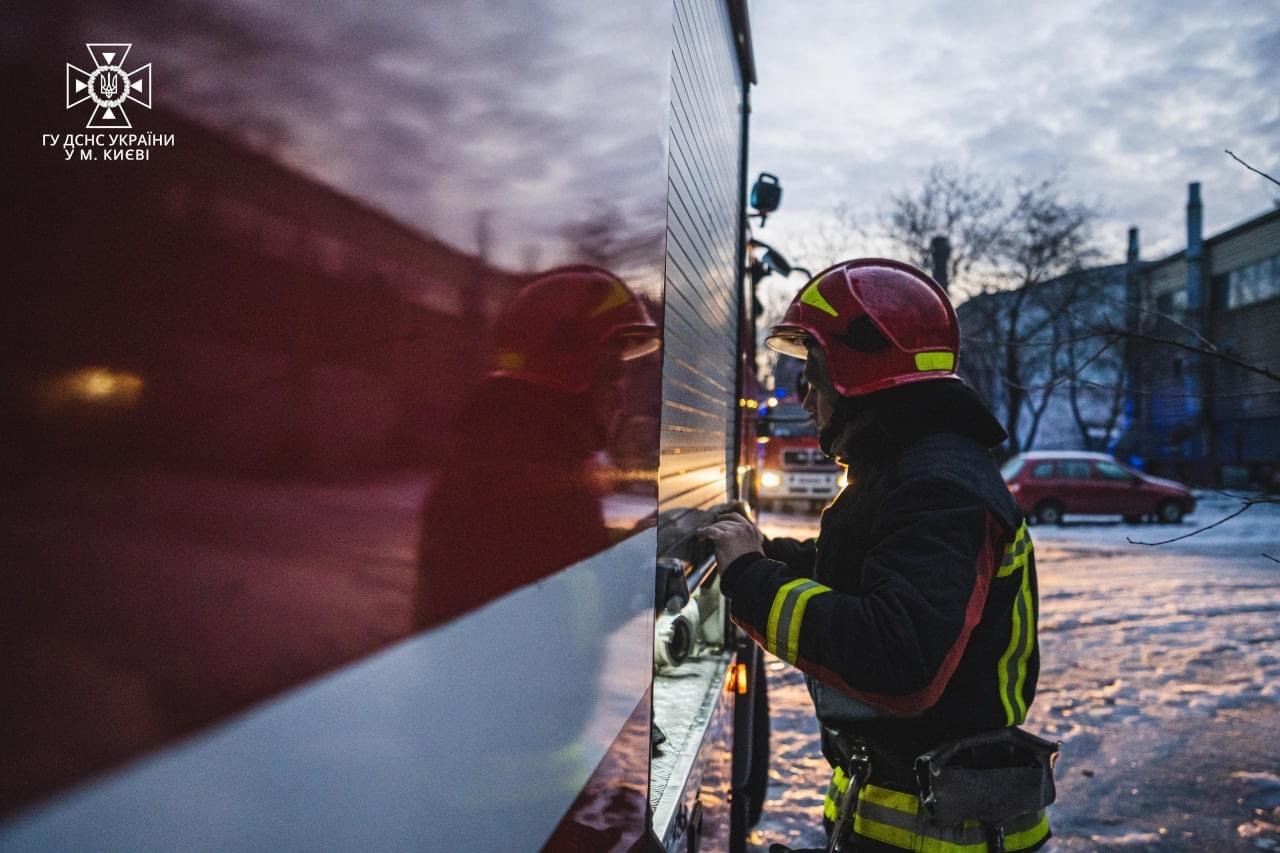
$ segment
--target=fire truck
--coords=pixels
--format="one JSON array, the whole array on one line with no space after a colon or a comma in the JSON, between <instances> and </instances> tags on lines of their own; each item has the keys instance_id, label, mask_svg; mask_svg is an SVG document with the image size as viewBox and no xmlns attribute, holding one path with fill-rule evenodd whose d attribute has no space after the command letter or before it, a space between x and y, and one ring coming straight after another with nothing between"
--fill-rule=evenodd
<instances>
[{"instance_id":1,"label":"fire truck","mask_svg":"<svg viewBox=\"0 0 1280 853\"><path fill-rule=\"evenodd\" d=\"M4 14L8 175L0 432L0 627L0 849L739 850L765 796L768 724L760 653L727 620L713 555L695 533L713 507L747 495L755 471L752 294L743 280L747 125L754 70L746 2L346 3L311 9L229 1L80 3L18 5Z\"/></svg>"},{"instance_id":2,"label":"fire truck","mask_svg":"<svg viewBox=\"0 0 1280 853\"><path fill-rule=\"evenodd\" d=\"M793 400L765 407L765 414L758 419L759 445L756 473L759 505L764 510L798 508L817 511L833 500L846 481L846 472L821 450L812 418Z\"/></svg>"}]
</instances>

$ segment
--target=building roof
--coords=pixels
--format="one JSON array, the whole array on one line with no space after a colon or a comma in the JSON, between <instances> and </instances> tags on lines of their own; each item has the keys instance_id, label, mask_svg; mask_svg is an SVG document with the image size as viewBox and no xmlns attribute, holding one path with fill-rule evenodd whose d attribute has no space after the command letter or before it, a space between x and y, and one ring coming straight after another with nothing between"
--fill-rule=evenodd
<instances>
[{"instance_id":1,"label":"building roof","mask_svg":"<svg viewBox=\"0 0 1280 853\"><path fill-rule=\"evenodd\" d=\"M1280 206L1250 218L1214 235L1204 238L1204 245L1209 248L1222 241L1236 236L1241 233L1263 225L1275 219L1280 219ZM1184 259L1186 252L1185 248L1174 253L1158 259L1142 262L1142 270L1148 271L1174 261Z\"/></svg>"},{"instance_id":2,"label":"building roof","mask_svg":"<svg viewBox=\"0 0 1280 853\"><path fill-rule=\"evenodd\" d=\"M984 291L976 294L955 306L958 312L971 303L976 306L991 300L1008 299L1021 290L1029 289L1033 292L1043 289L1049 289L1066 284L1079 279L1088 277L1093 279L1095 283L1104 284L1109 280L1117 284L1122 282L1126 266L1123 262L1093 267L1088 267L1070 271L1059 276L1019 287L1002 290Z\"/></svg>"}]
</instances>

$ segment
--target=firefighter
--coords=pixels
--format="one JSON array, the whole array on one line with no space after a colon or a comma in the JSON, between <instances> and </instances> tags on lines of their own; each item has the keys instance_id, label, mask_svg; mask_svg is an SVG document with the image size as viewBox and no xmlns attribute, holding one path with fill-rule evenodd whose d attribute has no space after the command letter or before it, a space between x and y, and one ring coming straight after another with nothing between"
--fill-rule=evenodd
<instances>
[{"instance_id":1,"label":"firefighter","mask_svg":"<svg viewBox=\"0 0 1280 853\"><path fill-rule=\"evenodd\" d=\"M642 301L616 275L591 265L564 266L538 275L516 293L498 317L493 332L495 351L492 369L450 426L450 447L436 483L424 502L414 623L416 629L431 627L608 548L613 541L604 519L597 454L606 449L622 404L625 364L659 349L660 336ZM472 577L475 582L459 583L458 577Z\"/></svg>"},{"instance_id":2,"label":"firefighter","mask_svg":"<svg viewBox=\"0 0 1280 853\"><path fill-rule=\"evenodd\" d=\"M1057 748L1017 729L1034 699L1039 663L1036 635L1037 587L1031 539L990 452L1007 434L978 397L957 375L959 324L946 294L928 275L908 264L882 259L856 259L818 273L797 295L766 343L785 355L805 359L805 407L817 423L822 450L849 467L849 485L822 514L818 540L766 539L742 513L726 512L702 532L713 541L733 619L769 652L804 670L819 722L823 753L834 769L823 812L834 850L1034 851L1050 837L1045 807L1053 798L1051 767ZM956 770L960 764L992 764L977 783Z\"/></svg>"},{"instance_id":3,"label":"firefighter","mask_svg":"<svg viewBox=\"0 0 1280 853\"><path fill-rule=\"evenodd\" d=\"M641 300L621 279L604 269L576 264L537 274L508 300L492 326L493 365L450 427L449 450L423 503L414 607L414 629L433 628L607 549L614 542L604 514L599 452L610 449L627 363L659 349L659 331ZM439 779L484 781L482 787L454 788L455 809L482 827L496 815L559 814L574 798L601 794L581 786L595 767L583 745L593 703L578 701L561 682L543 679L521 685L522 700L536 712L522 721L523 748L471 756L467 768L436 767ZM492 640L509 665L470 672L453 706L486 709L503 688L493 680L506 671L536 671L549 656L582 678L603 678L605 648L592 642L556 643L548 636L522 634L520 625L503 625ZM609 593L592 574L579 572L567 579L557 600L543 599L541 618L567 625L578 638L600 636ZM562 822L556 838L573 849L595 849L604 831L575 820ZM618 822L643 821L645 799L608 793ZM518 849L529 841L495 842L486 849Z\"/></svg>"}]
</instances>

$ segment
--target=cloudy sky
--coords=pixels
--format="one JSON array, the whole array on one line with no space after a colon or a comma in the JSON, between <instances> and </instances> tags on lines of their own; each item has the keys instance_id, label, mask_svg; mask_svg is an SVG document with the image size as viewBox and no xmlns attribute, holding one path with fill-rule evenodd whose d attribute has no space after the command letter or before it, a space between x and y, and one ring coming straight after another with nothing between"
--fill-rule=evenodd
<instances>
[{"instance_id":1,"label":"cloudy sky","mask_svg":"<svg viewBox=\"0 0 1280 853\"><path fill-rule=\"evenodd\" d=\"M778 247L798 246L842 201L869 224L889 192L916 186L931 163L952 162L994 178L1061 176L1071 197L1100 207L1099 243L1109 260L1122 260L1128 226L1140 227L1143 258L1154 259L1184 247L1186 183L1201 181L1207 236L1270 208L1280 189L1230 160L1224 147L1280 179L1280 0L1081 0L1075 3L917 0L753 0L750 6L759 82L753 93L751 169L778 173L784 187L783 209L757 235Z\"/></svg>"}]
</instances>

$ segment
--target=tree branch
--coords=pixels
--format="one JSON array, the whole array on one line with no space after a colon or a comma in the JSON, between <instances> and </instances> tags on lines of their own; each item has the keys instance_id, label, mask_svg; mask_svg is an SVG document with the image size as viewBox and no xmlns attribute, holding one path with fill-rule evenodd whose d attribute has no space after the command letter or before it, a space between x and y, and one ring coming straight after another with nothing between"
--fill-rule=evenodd
<instances>
[{"instance_id":1,"label":"tree branch","mask_svg":"<svg viewBox=\"0 0 1280 853\"><path fill-rule=\"evenodd\" d=\"M1185 534L1165 540L1154 542L1147 542L1125 537L1129 543L1150 546L1158 546L1168 544L1189 538L1219 526L1237 517L1256 505L1261 504L1273 504L1280 503L1280 498L1265 497L1267 498L1243 498L1241 507L1234 512L1208 525L1204 526Z\"/></svg>"},{"instance_id":2,"label":"tree branch","mask_svg":"<svg viewBox=\"0 0 1280 853\"><path fill-rule=\"evenodd\" d=\"M977 338L965 336L961 337L962 342L976 345L998 347L1006 346L1023 348L1040 347L1056 347L1069 344L1093 341L1106 336L1108 332L1095 331L1085 335L1052 341L1016 340L1006 341Z\"/></svg>"},{"instance_id":3,"label":"tree branch","mask_svg":"<svg viewBox=\"0 0 1280 853\"><path fill-rule=\"evenodd\" d=\"M1256 373L1274 381L1280 383L1280 376L1263 367L1250 364L1216 350L1210 350L1171 339L1153 335L1119 329L1113 326L1109 326L1099 331L1103 334L1147 341L1166 345L1215 358L1250 372Z\"/></svg>"},{"instance_id":4,"label":"tree branch","mask_svg":"<svg viewBox=\"0 0 1280 853\"><path fill-rule=\"evenodd\" d=\"M1213 523L1182 535L1165 540L1150 542L1135 540L1131 537L1126 536L1126 540L1131 544L1136 544L1153 547L1168 544L1189 538L1219 526L1237 517L1252 507L1253 502L1245 502L1241 508L1221 519Z\"/></svg>"},{"instance_id":5,"label":"tree branch","mask_svg":"<svg viewBox=\"0 0 1280 853\"><path fill-rule=\"evenodd\" d=\"M1216 345L1191 326L1169 315L1152 308L1148 308L1139 303L1131 302L1123 299L1119 300L1111 298L1100 291L1095 294L1099 300L1128 309L1132 308L1140 314L1150 315L1170 323L1182 329L1200 340L1208 350L1215 352L1219 351Z\"/></svg>"},{"instance_id":6,"label":"tree branch","mask_svg":"<svg viewBox=\"0 0 1280 853\"><path fill-rule=\"evenodd\" d=\"M1280 186L1280 181L1277 180L1269 175L1253 167L1235 155L1232 151L1224 149L1225 152L1235 160L1249 170Z\"/></svg>"},{"instance_id":7,"label":"tree branch","mask_svg":"<svg viewBox=\"0 0 1280 853\"><path fill-rule=\"evenodd\" d=\"M1080 383L1099 390L1108 391L1121 391L1125 394L1164 399L1234 399L1280 395L1280 389L1265 391L1241 392L1226 392L1183 394L1178 394L1142 389L1129 388L1121 385L1110 385L1079 378Z\"/></svg>"}]
</instances>

